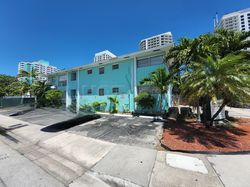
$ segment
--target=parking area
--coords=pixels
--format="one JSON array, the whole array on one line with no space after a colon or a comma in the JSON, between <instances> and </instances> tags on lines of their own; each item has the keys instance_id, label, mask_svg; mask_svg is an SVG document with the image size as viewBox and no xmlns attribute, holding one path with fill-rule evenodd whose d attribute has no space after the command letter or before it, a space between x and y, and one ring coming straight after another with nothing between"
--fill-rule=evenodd
<instances>
[{"instance_id":1,"label":"parking area","mask_svg":"<svg viewBox=\"0 0 250 187\"><path fill-rule=\"evenodd\" d=\"M102 140L114 143L121 144L130 145L149 148L156 148L159 144L161 137L162 128L163 122L153 120L153 118L130 117L126 116L105 115L101 115L101 118L89 121L89 122L82 122L76 125L77 124L68 125L71 123L70 119L77 117L77 115L63 110L58 109L46 108L42 108L40 109L36 109L20 115L14 116L12 117L23 121L44 126L43 131L53 132L57 132L63 130L71 133L76 134L83 136ZM9 108L8 110L4 110L0 109L0 114L9 115L15 112L27 109L28 108L15 107L17 108ZM56 123L56 127L63 125L66 127L58 130L51 130ZM67 125L63 123L67 121Z\"/></svg>"},{"instance_id":2,"label":"parking area","mask_svg":"<svg viewBox=\"0 0 250 187\"><path fill-rule=\"evenodd\" d=\"M26 112L23 114L15 116L13 116L14 118L22 120L27 122L36 124L44 126L47 126L64 121L74 118L77 115L64 110L51 108L39 108L37 109ZM6 115L8 116L15 113L31 109L31 107L27 106L18 106L16 107L11 107L4 109L0 109L0 114Z\"/></svg>"},{"instance_id":3,"label":"parking area","mask_svg":"<svg viewBox=\"0 0 250 187\"><path fill-rule=\"evenodd\" d=\"M66 131L84 136L102 140L115 143L129 145L144 147L151 148L155 148L159 143L161 136L163 122L155 121L151 118L131 117L123 117L111 115L105 115L99 119L88 122L71 128Z\"/></svg>"}]
</instances>

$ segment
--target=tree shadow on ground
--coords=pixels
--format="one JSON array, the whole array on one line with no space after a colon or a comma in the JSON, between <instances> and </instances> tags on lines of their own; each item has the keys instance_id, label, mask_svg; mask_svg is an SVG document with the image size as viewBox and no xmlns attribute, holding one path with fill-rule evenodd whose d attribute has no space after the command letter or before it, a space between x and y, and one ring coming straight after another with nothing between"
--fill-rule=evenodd
<instances>
[{"instance_id":1,"label":"tree shadow on ground","mask_svg":"<svg viewBox=\"0 0 250 187\"><path fill-rule=\"evenodd\" d=\"M179 140L180 140L187 143L197 143L202 145L206 147L207 148L217 147L224 148L238 148L238 142L237 144L238 138L236 137L248 135L246 134L249 132L242 130L242 129L231 126L232 127L221 126L206 128L203 124L192 121L188 122L177 122L174 120L168 120L163 124L164 132L166 132L167 131L169 135L174 136Z\"/></svg>"},{"instance_id":2,"label":"tree shadow on ground","mask_svg":"<svg viewBox=\"0 0 250 187\"><path fill-rule=\"evenodd\" d=\"M41 131L48 132L57 132L68 129L70 128L78 125L84 123L97 119L99 119L101 116L97 114L87 114L89 115L78 116L74 118L64 121L47 126L41 129Z\"/></svg>"}]
</instances>

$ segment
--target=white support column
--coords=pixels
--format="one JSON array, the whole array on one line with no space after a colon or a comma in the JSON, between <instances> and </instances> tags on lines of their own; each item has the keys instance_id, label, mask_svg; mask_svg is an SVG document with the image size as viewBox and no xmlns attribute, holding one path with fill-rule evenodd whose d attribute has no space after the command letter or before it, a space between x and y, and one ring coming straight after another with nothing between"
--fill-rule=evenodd
<instances>
[{"instance_id":1,"label":"white support column","mask_svg":"<svg viewBox=\"0 0 250 187\"><path fill-rule=\"evenodd\" d=\"M78 68L77 75L77 104L76 108L77 110L77 115L79 113L80 105L80 82L79 84L80 76L80 71Z\"/></svg>"},{"instance_id":2,"label":"white support column","mask_svg":"<svg viewBox=\"0 0 250 187\"><path fill-rule=\"evenodd\" d=\"M66 77L67 75L67 79L65 80L67 80L66 89L66 110L70 104L69 103L69 92L68 87L69 89L69 84L68 75L69 77L68 73L67 71Z\"/></svg>"},{"instance_id":3,"label":"white support column","mask_svg":"<svg viewBox=\"0 0 250 187\"><path fill-rule=\"evenodd\" d=\"M136 72L137 68L136 57L134 57L133 68L133 82L134 96L135 98L137 95L137 78L136 74L137 70ZM134 111L136 108L136 103L134 103Z\"/></svg>"}]
</instances>

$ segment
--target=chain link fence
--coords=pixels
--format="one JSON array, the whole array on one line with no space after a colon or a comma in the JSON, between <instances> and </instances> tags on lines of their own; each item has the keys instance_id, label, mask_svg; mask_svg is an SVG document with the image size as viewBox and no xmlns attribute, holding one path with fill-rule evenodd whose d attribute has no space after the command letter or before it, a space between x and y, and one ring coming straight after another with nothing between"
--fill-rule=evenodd
<instances>
[{"instance_id":1,"label":"chain link fence","mask_svg":"<svg viewBox=\"0 0 250 187\"><path fill-rule=\"evenodd\" d=\"M0 97L0 108L12 107L15 106L26 105L30 105L35 104L35 97L25 96L3 96L5 97Z\"/></svg>"}]
</instances>

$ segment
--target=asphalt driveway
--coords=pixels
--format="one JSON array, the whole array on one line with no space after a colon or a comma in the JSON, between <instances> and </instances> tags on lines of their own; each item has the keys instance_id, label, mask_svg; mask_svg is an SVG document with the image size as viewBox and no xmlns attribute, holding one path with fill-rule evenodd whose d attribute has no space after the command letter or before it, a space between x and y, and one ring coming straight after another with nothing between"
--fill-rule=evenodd
<instances>
[{"instance_id":1,"label":"asphalt driveway","mask_svg":"<svg viewBox=\"0 0 250 187\"><path fill-rule=\"evenodd\" d=\"M68 112L65 110L50 108L40 108L26 112L23 114L15 116L11 116L15 118L15 119L19 119L26 122L33 123L39 125L46 126L53 125L53 124L68 120L73 118L76 117L76 114L75 114ZM11 107L3 109L0 109L0 114L2 114L8 116L16 113L19 112L31 109L31 107L27 106L18 106L14 107Z\"/></svg>"},{"instance_id":2,"label":"asphalt driveway","mask_svg":"<svg viewBox=\"0 0 250 187\"><path fill-rule=\"evenodd\" d=\"M66 131L71 133L76 134L83 136L102 140L115 143L150 148L155 148L159 143L161 136L163 122L155 121L151 118L131 117L120 116L110 115L101 115L101 118L80 124L70 128L66 129ZM54 125L71 119L77 117L77 115L63 110L50 108L41 108L34 110L30 111L21 115L13 116L15 118L27 122L40 125L46 127L47 130ZM27 107L14 107L3 110L1 108L0 113L8 116L18 111L26 110Z\"/></svg>"},{"instance_id":3,"label":"asphalt driveway","mask_svg":"<svg viewBox=\"0 0 250 187\"><path fill-rule=\"evenodd\" d=\"M152 121L154 120L150 118L130 117L123 117L111 115L105 115L99 119L88 122L71 128L66 131L84 136L102 140L115 143L122 144L131 145L150 148L155 148L158 144L161 137L160 132L161 134L162 128L162 122Z\"/></svg>"}]
</instances>

